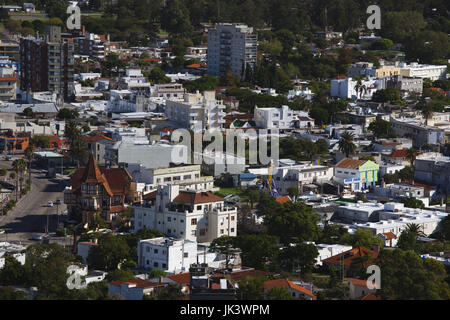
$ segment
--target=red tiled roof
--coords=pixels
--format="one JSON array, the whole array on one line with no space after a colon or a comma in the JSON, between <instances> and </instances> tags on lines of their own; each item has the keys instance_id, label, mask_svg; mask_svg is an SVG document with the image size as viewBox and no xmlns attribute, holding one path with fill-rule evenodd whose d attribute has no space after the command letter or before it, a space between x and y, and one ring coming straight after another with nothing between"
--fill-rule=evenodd
<instances>
[{"instance_id":1,"label":"red tiled roof","mask_svg":"<svg viewBox=\"0 0 450 320\"><path fill-rule=\"evenodd\" d=\"M118 195L122 195L126 193L130 186L132 179L131 175L123 168L99 168L95 159L91 153L88 166L77 169L71 177L71 181L73 193L77 193L83 183L102 184L109 196Z\"/></svg>"},{"instance_id":2,"label":"red tiled roof","mask_svg":"<svg viewBox=\"0 0 450 320\"><path fill-rule=\"evenodd\" d=\"M342 255L344 257L343 260L344 265L349 266L353 264L353 259L370 254L372 259L376 259L378 257L378 253L369 249L360 246L333 256L322 261L324 263L326 263L336 265L340 264L342 260L341 259Z\"/></svg>"},{"instance_id":3,"label":"red tiled roof","mask_svg":"<svg viewBox=\"0 0 450 320\"><path fill-rule=\"evenodd\" d=\"M389 156L389 157L394 158L406 158L408 155L408 150L406 149L400 149L398 150L394 150Z\"/></svg>"},{"instance_id":4,"label":"red tiled roof","mask_svg":"<svg viewBox=\"0 0 450 320\"><path fill-rule=\"evenodd\" d=\"M290 201L292 200L288 197L290 196L283 196L276 198L276 201L281 204L283 204L289 201Z\"/></svg>"},{"instance_id":5,"label":"red tiled roof","mask_svg":"<svg viewBox=\"0 0 450 320\"><path fill-rule=\"evenodd\" d=\"M188 65L187 68L199 68L202 66L199 64L190 64L192 65Z\"/></svg>"},{"instance_id":6,"label":"red tiled roof","mask_svg":"<svg viewBox=\"0 0 450 320\"><path fill-rule=\"evenodd\" d=\"M363 280L354 278L349 278L348 280L354 285L356 286L365 287L367 286L367 280Z\"/></svg>"},{"instance_id":7,"label":"red tiled roof","mask_svg":"<svg viewBox=\"0 0 450 320\"><path fill-rule=\"evenodd\" d=\"M177 197L174 198L173 202L185 203L192 204L197 204L215 202L224 201L224 199L210 192L195 192L180 191L180 192Z\"/></svg>"},{"instance_id":8,"label":"red tiled roof","mask_svg":"<svg viewBox=\"0 0 450 320\"><path fill-rule=\"evenodd\" d=\"M189 284L190 282L190 273L188 272L184 273L182 273L166 276L166 278L171 279L171 280L176 282L180 284Z\"/></svg>"},{"instance_id":9,"label":"red tiled roof","mask_svg":"<svg viewBox=\"0 0 450 320\"><path fill-rule=\"evenodd\" d=\"M309 290L302 287L293 283L286 278L282 279L270 280L264 282L264 290L266 291L270 291L275 287L283 287L289 289L295 290L303 293L313 298L313 300L316 300L316 296Z\"/></svg>"},{"instance_id":10,"label":"red tiled roof","mask_svg":"<svg viewBox=\"0 0 450 320\"><path fill-rule=\"evenodd\" d=\"M397 236L391 232L386 232L388 233L383 233L384 237L385 235L386 240L397 239Z\"/></svg>"},{"instance_id":11,"label":"red tiled roof","mask_svg":"<svg viewBox=\"0 0 450 320\"><path fill-rule=\"evenodd\" d=\"M114 140L106 136L99 134L98 135L92 136L84 136L83 139L86 142L96 142L101 140L105 140L114 141Z\"/></svg>"}]
</instances>

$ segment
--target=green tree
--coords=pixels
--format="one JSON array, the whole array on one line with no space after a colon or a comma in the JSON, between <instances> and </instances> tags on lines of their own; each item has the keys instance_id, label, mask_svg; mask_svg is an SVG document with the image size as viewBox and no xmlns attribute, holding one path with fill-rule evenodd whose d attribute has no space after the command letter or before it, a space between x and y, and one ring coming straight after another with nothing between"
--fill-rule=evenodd
<instances>
[{"instance_id":1,"label":"green tree","mask_svg":"<svg viewBox=\"0 0 450 320\"><path fill-rule=\"evenodd\" d=\"M226 268L228 269L230 254L235 245L235 241L236 241L234 237L226 236L221 236L221 237L214 239L211 243L209 249L212 252L222 254L226 256Z\"/></svg>"},{"instance_id":2,"label":"green tree","mask_svg":"<svg viewBox=\"0 0 450 320\"><path fill-rule=\"evenodd\" d=\"M246 277L239 282L239 286L236 295L237 299L242 300L264 300L264 282L267 280L261 276L256 277Z\"/></svg>"},{"instance_id":3,"label":"green tree","mask_svg":"<svg viewBox=\"0 0 450 320\"><path fill-rule=\"evenodd\" d=\"M260 270L265 268L266 263L271 261L275 258L278 253L279 249L277 244L278 240L277 237L263 234L259 234L257 235L248 235L240 236L235 239L235 246L242 250L241 256L243 264L246 266L255 268Z\"/></svg>"},{"instance_id":4,"label":"green tree","mask_svg":"<svg viewBox=\"0 0 450 320\"><path fill-rule=\"evenodd\" d=\"M296 272L298 269L302 275L306 275L311 273L315 264L318 255L318 251L315 245L311 244L307 244L300 242L294 245L290 245L282 249L281 253L279 257L280 264L283 269L289 272Z\"/></svg>"},{"instance_id":5,"label":"green tree","mask_svg":"<svg viewBox=\"0 0 450 320\"><path fill-rule=\"evenodd\" d=\"M404 198L399 201L404 204L405 207L411 208L415 208L424 209L425 207L424 203L421 200L411 197L407 198Z\"/></svg>"},{"instance_id":6,"label":"green tree","mask_svg":"<svg viewBox=\"0 0 450 320\"><path fill-rule=\"evenodd\" d=\"M159 290L158 291L156 295L156 300L176 300L184 296L182 292L181 291L180 287L174 284L170 283L165 287Z\"/></svg>"},{"instance_id":7,"label":"green tree","mask_svg":"<svg viewBox=\"0 0 450 320\"><path fill-rule=\"evenodd\" d=\"M268 300L297 300L297 299L293 297L292 293L286 288L282 287L274 287L267 293L266 298Z\"/></svg>"},{"instance_id":8,"label":"green tree","mask_svg":"<svg viewBox=\"0 0 450 320\"><path fill-rule=\"evenodd\" d=\"M125 240L120 237L117 237L109 233L104 235L99 238L98 245L91 248L89 252L88 259L88 265L93 268L105 270L110 271L116 270L119 264L124 261L130 257L130 249Z\"/></svg>"},{"instance_id":9,"label":"green tree","mask_svg":"<svg viewBox=\"0 0 450 320\"><path fill-rule=\"evenodd\" d=\"M152 270L149 275L152 278L159 277L163 277L167 276L167 273L164 271L160 269L152 269Z\"/></svg>"},{"instance_id":10,"label":"green tree","mask_svg":"<svg viewBox=\"0 0 450 320\"><path fill-rule=\"evenodd\" d=\"M371 122L368 128L368 130L372 131L374 135L378 138L389 138L392 134L392 126L390 122L380 119L378 119L372 122Z\"/></svg>"},{"instance_id":11,"label":"green tree","mask_svg":"<svg viewBox=\"0 0 450 320\"><path fill-rule=\"evenodd\" d=\"M32 108L28 107L24 109L23 114L28 118L33 118L34 115L33 110Z\"/></svg>"},{"instance_id":12,"label":"green tree","mask_svg":"<svg viewBox=\"0 0 450 320\"><path fill-rule=\"evenodd\" d=\"M133 273L129 271L120 269L118 269L108 273L107 278L108 281L127 281L132 280L135 278Z\"/></svg>"},{"instance_id":13,"label":"green tree","mask_svg":"<svg viewBox=\"0 0 450 320\"><path fill-rule=\"evenodd\" d=\"M32 139L32 144L34 144L37 148L41 148L45 149L46 148L50 148L50 140L48 136L40 135L34 135Z\"/></svg>"},{"instance_id":14,"label":"green tree","mask_svg":"<svg viewBox=\"0 0 450 320\"><path fill-rule=\"evenodd\" d=\"M62 120L73 120L78 118L79 116L79 114L77 110L76 109L62 108L58 111L57 117Z\"/></svg>"},{"instance_id":15,"label":"green tree","mask_svg":"<svg viewBox=\"0 0 450 320\"><path fill-rule=\"evenodd\" d=\"M341 138L339 142L339 150L345 154L348 159L349 155L354 153L356 149L356 146L353 141L354 139L354 134L350 132L346 131L345 132L341 134Z\"/></svg>"},{"instance_id":16,"label":"green tree","mask_svg":"<svg viewBox=\"0 0 450 320\"><path fill-rule=\"evenodd\" d=\"M379 266L382 271L381 276L381 287L380 292L382 299L391 300L446 300L450 299L450 291L448 283L445 281L446 273L442 264L436 261L435 262L427 261L432 259L423 259L417 255L414 251L406 251L399 249L394 250L382 250L379 256Z\"/></svg>"},{"instance_id":17,"label":"green tree","mask_svg":"<svg viewBox=\"0 0 450 320\"><path fill-rule=\"evenodd\" d=\"M183 2L179 0L168 0L165 7L163 8L161 18L161 24L162 28L172 34L176 35L185 36L189 36L193 29L190 23L189 18L189 10L185 6Z\"/></svg>"},{"instance_id":18,"label":"green tree","mask_svg":"<svg viewBox=\"0 0 450 320\"><path fill-rule=\"evenodd\" d=\"M309 241L316 241L320 235L320 230L317 224L320 220L319 216L313 212L311 207L301 202L291 203L293 202L288 202L278 208L278 210L267 212L264 217L264 224L269 234L277 236L283 244L287 245L292 242Z\"/></svg>"},{"instance_id":19,"label":"green tree","mask_svg":"<svg viewBox=\"0 0 450 320\"><path fill-rule=\"evenodd\" d=\"M164 71L158 68L153 68L150 72L149 77L148 77L151 83L154 84L161 84L170 83L171 81L171 79L165 75Z\"/></svg>"},{"instance_id":20,"label":"green tree","mask_svg":"<svg viewBox=\"0 0 450 320\"><path fill-rule=\"evenodd\" d=\"M31 144L25 149L24 153L26 160L27 158L28 164L28 172L29 178L28 178L31 185L31 166L33 158L34 150L33 145Z\"/></svg>"}]
</instances>

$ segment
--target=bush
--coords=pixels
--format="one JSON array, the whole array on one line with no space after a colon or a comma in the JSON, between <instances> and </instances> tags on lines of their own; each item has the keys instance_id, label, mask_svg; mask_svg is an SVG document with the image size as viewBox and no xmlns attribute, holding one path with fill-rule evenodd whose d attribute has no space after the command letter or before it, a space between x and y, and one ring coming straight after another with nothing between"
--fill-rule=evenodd
<instances>
[{"instance_id":1,"label":"bush","mask_svg":"<svg viewBox=\"0 0 450 320\"><path fill-rule=\"evenodd\" d=\"M56 232L56 236L59 237L63 237L65 235L64 228L57 228Z\"/></svg>"}]
</instances>

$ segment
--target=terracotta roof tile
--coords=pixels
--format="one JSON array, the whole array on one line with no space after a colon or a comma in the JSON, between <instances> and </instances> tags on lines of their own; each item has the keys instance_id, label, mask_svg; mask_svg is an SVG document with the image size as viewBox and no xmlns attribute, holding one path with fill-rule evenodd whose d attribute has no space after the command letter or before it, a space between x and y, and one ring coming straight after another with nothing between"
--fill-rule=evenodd
<instances>
[{"instance_id":1,"label":"terracotta roof tile","mask_svg":"<svg viewBox=\"0 0 450 320\"><path fill-rule=\"evenodd\" d=\"M224 201L224 198L222 198L210 192L196 192L180 191L180 192L177 197L174 198L173 202L185 203L192 204L197 204L215 202Z\"/></svg>"},{"instance_id":2,"label":"terracotta roof tile","mask_svg":"<svg viewBox=\"0 0 450 320\"><path fill-rule=\"evenodd\" d=\"M391 232L386 232L388 233L383 233L384 237L385 235L386 240L397 239L397 236Z\"/></svg>"},{"instance_id":3,"label":"terracotta roof tile","mask_svg":"<svg viewBox=\"0 0 450 320\"><path fill-rule=\"evenodd\" d=\"M298 291L299 291L311 297L315 300L316 300L316 296L309 290L293 283L286 278L282 279L270 280L264 282L264 290L266 291L270 291L275 287L283 287L288 289L292 289Z\"/></svg>"},{"instance_id":4,"label":"terracotta roof tile","mask_svg":"<svg viewBox=\"0 0 450 320\"><path fill-rule=\"evenodd\" d=\"M354 285L356 286L365 287L367 286L367 280L363 280L355 278L349 278L348 280Z\"/></svg>"},{"instance_id":5,"label":"terracotta roof tile","mask_svg":"<svg viewBox=\"0 0 450 320\"><path fill-rule=\"evenodd\" d=\"M281 204L283 204L292 200L288 197L290 196L282 196L277 198L276 197L276 201Z\"/></svg>"},{"instance_id":6,"label":"terracotta roof tile","mask_svg":"<svg viewBox=\"0 0 450 320\"><path fill-rule=\"evenodd\" d=\"M337 168L344 168L353 169L357 169L367 161L363 160L355 160L346 158L344 159L343 159L338 163L336 165Z\"/></svg>"},{"instance_id":7,"label":"terracotta roof tile","mask_svg":"<svg viewBox=\"0 0 450 320\"><path fill-rule=\"evenodd\" d=\"M371 254L372 259L376 259L378 257L378 253L369 249L360 246L344 252L323 260L323 263L326 263L336 265L340 264L342 260L341 259L342 255L344 257L343 260L344 265L349 266L353 264L353 259L370 254Z\"/></svg>"},{"instance_id":8,"label":"terracotta roof tile","mask_svg":"<svg viewBox=\"0 0 450 320\"><path fill-rule=\"evenodd\" d=\"M85 136L83 137L83 141L88 142L96 142L102 140L116 141L108 137L101 134L98 134L94 136Z\"/></svg>"},{"instance_id":9,"label":"terracotta roof tile","mask_svg":"<svg viewBox=\"0 0 450 320\"><path fill-rule=\"evenodd\" d=\"M166 276L166 278L170 279L178 283L183 285L185 284L189 284L190 282L190 273L188 272L184 273L182 273Z\"/></svg>"},{"instance_id":10,"label":"terracotta roof tile","mask_svg":"<svg viewBox=\"0 0 450 320\"><path fill-rule=\"evenodd\" d=\"M389 156L389 157L394 158L406 158L408 155L408 150L406 149L400 149L398 150L394 150Z\"/></svg>"}]
</instances>

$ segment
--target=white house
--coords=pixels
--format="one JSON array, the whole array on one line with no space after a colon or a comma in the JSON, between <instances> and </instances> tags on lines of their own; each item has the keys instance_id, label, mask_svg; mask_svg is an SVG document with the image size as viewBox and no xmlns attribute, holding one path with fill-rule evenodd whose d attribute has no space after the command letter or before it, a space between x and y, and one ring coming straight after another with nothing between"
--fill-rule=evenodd
<instances>
[{"instance_id":1,"label":"white house","mask_svg":"<svg viewBox=\"0 0 450 320\"><path fill-rule=\"evenodd\" d=\"M146 196L141 206L132 206L134 213L132 220L134 233L142 228L157 229L167 236L187 240L196 241L200 243L209 242L223 235L232 236L236 236L237 232L237 211L235 207L225 206L224 199L209 192L205 191L187 190L189 189L181 190L178 185L160 185L157 190Z\"/></svg>"},{"instance_id":2,"label":"white house","mask_svg":"<svg viewBox=\"0 0 450 320\"><path fill-rule=\"evenodd\" d=\"M25 254L26 247L18 244L15 244L7 242L0 242L0 269L4 268L5 260L6 256L11 256L15 258L20 264L24 265L25 264L26 256L26 252Z\"/></svg>"},{"instance_id":3,"label":"white house","mask_svg":"<svg viewBox=\"0 0 450 320\"><path fill-rule=\"evenodd\" d=\"M361 81L361 85L366 89L362 92L357 92L357 81L350 77L343 79L335 79L331 80L331 86L330 91L331 97L335 97L345 99L354 99L371 100L374 93L378 90L386 88L386 83L384 79L367 77Z\"/></svg>"},{"instance_id":4,"label":"white house","mask_svg":"<svg viewBox=\"0 0 450 320\"><path fill-rule=\"evenodd\" d=\"M294 129L295 124L294 120L298 120L298 113L288 107L285 105L280 108L261 108L255 107L254 114L254 119L255 123L258 128L267 129ZM315 125L312 121L311 126Z\"/></svg>"}]
</instances>

